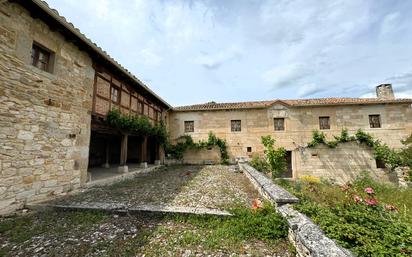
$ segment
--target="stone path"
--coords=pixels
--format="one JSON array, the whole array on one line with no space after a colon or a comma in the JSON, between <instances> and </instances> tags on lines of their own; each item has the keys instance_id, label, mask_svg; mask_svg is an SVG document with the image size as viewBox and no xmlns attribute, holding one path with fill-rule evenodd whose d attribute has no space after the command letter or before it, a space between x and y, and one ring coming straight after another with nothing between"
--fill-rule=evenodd
<instances>
[{"instance_id":1,"label":"stone path","mask_svg":"<svg viewBox=\"0 0 412 257\"><path fill-rule=\"evenodd\" d=\"M85 192L69 196L50 203L53 205L66 206L90 206L91 208L101 206L106 208L137 209L141 209L145 206L151 206L157 208L165 208L169 210L190 207L186 209L190 212L199 208L209 212L218 212L215 210L225 210L239 206L251 206L253 199L259 197L259 193L242 173L236 172L234 166L179 166L164 168L148 173L139 175L135 178L117 183L112 185L93 188Z\"/></svg>"}]
</instances>

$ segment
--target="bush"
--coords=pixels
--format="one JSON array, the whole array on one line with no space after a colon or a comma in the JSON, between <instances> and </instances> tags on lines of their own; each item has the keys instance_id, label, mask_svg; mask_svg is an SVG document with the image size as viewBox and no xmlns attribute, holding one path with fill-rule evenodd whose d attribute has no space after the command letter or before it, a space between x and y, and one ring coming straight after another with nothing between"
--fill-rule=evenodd
<instances>
[{"instance_id":1,"label":"bush","mask_svg":"<svg viewBox=\"0 0 412 257\"><path fill-rule=\"evenodd\" d=\"M270 170L266 161L258 156L254 156L250 162L250 165L257 170L261 172L269 173L270 171Z\"/></svg>"},{"instance_id":2,"label":"bush","mask_svg":"<svg viewBox=\"0 0 412 257\"><path fill-rule=\"evenodd\" d=\"M412 201L410 197L412 189L401 190L393 186L377 182L364 173L351 184L346 184L339 187L323 183L292 182L284 180L280 181L280 185L300 198L301 202L294 207L311 218L330 238L334 239L342 246L350 250L358 256L412 256L412 215L410 211L412 207Z\"/></svg>"},{"instance_id":3,"label":"bush","mask_svg":"<svg viewBox=\"0 0 412 257\"><path fill-rule=\"evenodd\" d=\"M270 134L267 136L262 136L261 141L265 148L264 150L265 160L273 177L277 177L281 174L287 171L286 152L286 150L282 147L275 149L274 146L275 140L271 138Z\"/></svg>"},{"instance_id":4,"label":"bush","mask_svg":"<svg viewBox=\"0 0 412 257\"><path fill-rule=\"evenodd\" d=\"M183 159L183 155L186 150L191 148L198 149L202 149L210 147L215 146L219 147L221 158L222 164L226 164L229 162L229 158L227 150L227 146L226 141L217 137L211 132L209 132L208 139L207 141L200 140L199 142L195 143L190 135L184 135L177 139L178 142L174 145L168 143L166 147L166 153L171 155L175 158L179 160Z\"/></svg>"}]
</instances>

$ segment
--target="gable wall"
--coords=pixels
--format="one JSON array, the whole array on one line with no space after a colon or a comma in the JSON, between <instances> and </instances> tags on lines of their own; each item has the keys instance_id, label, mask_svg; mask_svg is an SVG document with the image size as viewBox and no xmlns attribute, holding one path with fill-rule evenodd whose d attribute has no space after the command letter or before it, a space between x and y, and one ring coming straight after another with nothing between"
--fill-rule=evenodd
<instances>
[{"instance_id":1,"label":"gable wall","mask_svg":"<svg viewBox=\"0 0 412 257\"><path fill-rule=\"evenodd\" d=\"M0 93L0 212L5 212L9 208L21 207L25 203L64 193L77 188L85 181L86 177L89 148L90 128L90 115L92 104L92 94L94 75L92 61L86 53L81 51L73 44L69 42L59 33L53 31L41 20L32 18L28 12L19 5L7 2L0 5L0 76L1 80ZM44 72L30 65L31 55L31 48L34 40L56 53L53 73Z\"/></svg>"}]
</instances>

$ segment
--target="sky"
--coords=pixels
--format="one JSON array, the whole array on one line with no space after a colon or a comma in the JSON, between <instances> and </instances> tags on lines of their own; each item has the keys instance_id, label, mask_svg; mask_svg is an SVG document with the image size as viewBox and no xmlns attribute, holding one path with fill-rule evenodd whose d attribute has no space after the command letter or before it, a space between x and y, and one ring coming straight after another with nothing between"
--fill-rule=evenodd
<instances>
[{"instance_id":1,"label":"sky","mask_svg":"<svg viewBox=\"0 0 412 257\"><path fill-rule=\"evenodd\" d=\"M264 0L55 0L47 0L48 4L76 26L84 34L108 53L118 62L143 81L157 94L173 106L210 102L231 102L282 99L333 97L375 97L375 86L384 83L392 83L396 98L412 97L412 1L394 0L289 0L282 1Z\"/></svg>"}]
</instances>

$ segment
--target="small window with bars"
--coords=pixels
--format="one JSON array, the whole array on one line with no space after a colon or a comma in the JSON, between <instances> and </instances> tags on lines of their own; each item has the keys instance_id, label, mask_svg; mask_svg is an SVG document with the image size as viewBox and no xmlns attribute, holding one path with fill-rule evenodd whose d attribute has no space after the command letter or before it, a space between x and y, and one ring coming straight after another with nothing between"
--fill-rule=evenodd
<instances>
[{"instance_id":1,"label":"small window with bars","mask_svg":"<svg viewBox=\"0 0 412 257\"><path fill-rule=\"evenodd\" d=\"M119 103L119 92L118 88L112 86L111 89L111 98L112 102L117 103Z\"/></svg>"},{"instance_id":2,"label":"small window with bars","mask_svg":"<svg viewBox=\"0 0 412 257\"><path fill-rule=\"evenodd\" d=\"M231 120L231 131L234 132L240 132L241 130L241 120Z\"/></svg>"},{"instance_id":3,"label":"small window with bars","mask_svg":"<svg viewBox=\"0 0 412 257\"><path fill-rule=\"evenodd\" d=\"M330 129L330 118L329 116L325 116L323 117L319 117L319 126L321 130Z\"/></svg>"},{"instance_id":4,"label":"small window with bars","mask_svg":"<svg viewBox=\"0 0 412 257\"><path fill-rule=\"evenodd\" d=\"M274 130L277 131L281 131L285 130L284 122L284 118L274 118Z\"/></svg>"},{"instance_id":5,"label":"small window with bars","mask_svg":"<svg viewBox=\"0 0 412 257\"><path fill-rule=\"evenodd\" d=\"M52 55L51 51L48 50L35 43L34 42L32 46L31 57L31 64L39 69L40 69L47 72L51 72L51 59Z\"/></svg>"},{"instance_id":6,"label":"small window with bars","mask_svg":"<svg viewBox=\"0 0 412 257\"><path fill-rule=\"evenodd\" d=\"M370 128L381 128L381 122L380 115L369 115L369 120Z\"/></svg>"},{"instance_id":7,"label":"small window with bars","mask_svg":"<svg viewBox=\"0 0 412 257\"><path fill-rule=\"evenodd\" d=\"M190 132L194 132L194 121L184 121L184 125L185 133Z\"/></svg>"}]
</instances>

